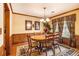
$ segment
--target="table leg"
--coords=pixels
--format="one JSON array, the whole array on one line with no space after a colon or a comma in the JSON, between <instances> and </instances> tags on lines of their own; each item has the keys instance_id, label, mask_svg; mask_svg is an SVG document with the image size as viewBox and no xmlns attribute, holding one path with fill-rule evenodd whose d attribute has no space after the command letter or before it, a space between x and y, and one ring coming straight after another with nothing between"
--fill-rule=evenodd
<instances>
[{"instance_id":1,"label":"table leg","mask_svg":"<svg viewBox=\"0 0 79 59\"><path fill-rule=\"evenodd\" d=\"M43 46L42 48L42 42L39 42L39 47L38 45L39 53L40 54L41 54L43 49L42 50Z\"/></svg>"}]
</instances>

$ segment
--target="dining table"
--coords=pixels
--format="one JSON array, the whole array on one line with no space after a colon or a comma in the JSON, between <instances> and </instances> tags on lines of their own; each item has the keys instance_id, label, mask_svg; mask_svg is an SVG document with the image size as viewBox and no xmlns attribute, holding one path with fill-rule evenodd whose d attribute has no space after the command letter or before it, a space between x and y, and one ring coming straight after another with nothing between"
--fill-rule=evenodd
<instances>
[{"instance_id":1,"label":"dining table","mask_svg":"<svg viewBox=\"0 0 79 59\"><path fill-rule=\"evenodd\" d=\"M44 42L45 41L51 40L47 38L48 35L51 35L51 34L40 34L40 35L33 35L31 37L31 39L38 42ZM54 35L52 34L52 35Z\"/></svg>"},{"instance_id":2,"label":"dining table","mask_svg":"<svg viewBox=\"0 0 79 59\"><path fill-rule=\"evenodd\" d=\"M51 41L51 39L47 39L49 38L45 37L52 34L42 34L40 35L35 35L31 36L31 39L34 41L39 42L39 44L38 48L40 51L41 53L43 50L43 45L41 44L45 44L46 46L47 42Z\"/></svg>"}]
</instances>

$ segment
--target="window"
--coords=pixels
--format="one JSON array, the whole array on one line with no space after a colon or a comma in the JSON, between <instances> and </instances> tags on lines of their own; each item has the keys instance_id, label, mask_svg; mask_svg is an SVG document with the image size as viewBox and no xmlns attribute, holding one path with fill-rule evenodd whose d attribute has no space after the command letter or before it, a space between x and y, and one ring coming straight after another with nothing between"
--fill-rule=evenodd
<instances>
[{"instance_id":1,"label":"window","mask_svg":"<svg viewBox=\"0 0 79 59\"><path fill-rule=\"evenodd\" d=\"M63 29L62 36L62 37L66 38L70 38L70 33L67 25L67 21L64 21Z\"/></svg>"}]
</instances>

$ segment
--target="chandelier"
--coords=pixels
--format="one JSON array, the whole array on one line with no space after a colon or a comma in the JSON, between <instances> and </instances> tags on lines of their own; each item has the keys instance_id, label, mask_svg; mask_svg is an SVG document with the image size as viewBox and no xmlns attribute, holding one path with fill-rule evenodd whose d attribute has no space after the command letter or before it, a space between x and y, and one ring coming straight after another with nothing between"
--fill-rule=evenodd
<instances>
[{"instance_id":1,"label":"chandelier","mask_svg":"<svg viewBox=\"0 0 79 59\"><path fill-rule=\"evenodd\" d=\"M44 17L39 21L44 22L49 22L49 18L46 17L45 13L46 7L42 8L44 9Z\"/></svg>"}]
</instances>

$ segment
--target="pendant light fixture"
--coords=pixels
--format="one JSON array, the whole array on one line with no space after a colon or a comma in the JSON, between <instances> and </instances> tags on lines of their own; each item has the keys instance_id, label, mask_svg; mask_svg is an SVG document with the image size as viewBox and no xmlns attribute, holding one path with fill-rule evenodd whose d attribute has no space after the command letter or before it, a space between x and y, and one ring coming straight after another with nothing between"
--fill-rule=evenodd
<instances>
[{"instance_id":1,"label":"pendant light fixture","mask_svg":"<svg viewBox=\"0 0 79 59\"><path fill-rule=\"evenodd\" d=\"M46 17L45 13L46 7L42 8L44 9L44 17L39 21L44 22L49 22L49 18Z\"/></svg>"}]
</instances>

